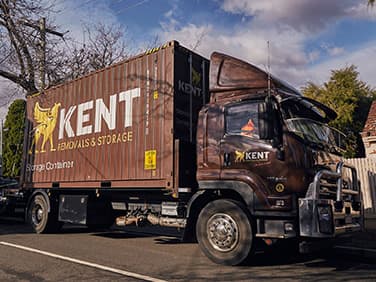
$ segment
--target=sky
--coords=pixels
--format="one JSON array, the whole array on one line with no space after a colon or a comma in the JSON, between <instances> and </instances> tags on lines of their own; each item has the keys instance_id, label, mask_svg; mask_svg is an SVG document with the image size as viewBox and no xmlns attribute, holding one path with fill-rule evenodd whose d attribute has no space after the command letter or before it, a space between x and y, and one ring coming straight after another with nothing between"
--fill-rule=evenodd
<instances>
[{"instance_id":1,"label":"sky","mask_svg":"<svg viewBox=\"0 0 376 282\"><path fill-rule=\"evenodd\" d=\"M118 24L126 30L124 39L129 47L130 53L135 54L154 43L162 44L171 40L177 40L185 47L194 48L196 52L208 58L213 51L222 52L244 60L266 69L268 60L268 41L271 73L299 89L308 82L321 84L329 79L331 71L352 65L357 66L359 77L373 88L376 88L376 9L367 6L367 0L204 0L70 0L64 1L54 0L57 13L54 18L60 32L69 30L69 36L80 42L86 41L82 26L98 23ZM0 119L4 118L8 101L0 101ZM0 79L0 93L4 91L13 91Z\"/></svg>"}]
</instances>

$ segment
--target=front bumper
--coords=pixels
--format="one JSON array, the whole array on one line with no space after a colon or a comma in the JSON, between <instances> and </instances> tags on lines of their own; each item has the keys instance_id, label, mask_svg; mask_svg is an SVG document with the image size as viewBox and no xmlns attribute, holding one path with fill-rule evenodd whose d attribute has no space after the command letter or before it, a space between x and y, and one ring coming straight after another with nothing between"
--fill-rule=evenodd
<instances>
[{"instance_id":1,"label":"front bumper","mask_svg":"<svg viewBox=\"0 0 376 282\"><path fill-rule=\"evenodd\" d=\"M337 171L321 170L315 176L314 180L310 185L305 197L299 199L299 224L300 236L314 238L333 238L341 234L361 231L363 227L363 215L361 210L360 191L355 168L340 162L337 166ZM346 169L350 171L352 186L344 188L343 183L343 175Z\"/></svg>"}]
</instances>

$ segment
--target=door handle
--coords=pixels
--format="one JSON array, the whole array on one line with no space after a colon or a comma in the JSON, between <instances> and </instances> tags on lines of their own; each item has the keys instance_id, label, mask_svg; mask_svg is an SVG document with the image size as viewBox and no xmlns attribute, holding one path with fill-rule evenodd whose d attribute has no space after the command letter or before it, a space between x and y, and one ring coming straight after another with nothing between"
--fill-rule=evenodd
<instances>
[{"instance_id":1,"label":"door handle","mask_svg":"<svg viewBox=\"0 0 376 282\"><path fill-rule=\"evenodd\" d=\"M224 166L229 166L231 165L230 158L230 154L228 153L224 153Z\"/></svg>"}]
</instances>

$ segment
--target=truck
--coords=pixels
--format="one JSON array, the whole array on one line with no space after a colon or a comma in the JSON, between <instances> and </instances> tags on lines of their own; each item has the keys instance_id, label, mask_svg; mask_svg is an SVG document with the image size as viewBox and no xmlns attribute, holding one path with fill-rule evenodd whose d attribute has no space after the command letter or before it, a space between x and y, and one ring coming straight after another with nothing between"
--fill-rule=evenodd
<instances>
[{"instance_id":1,"label":"truck","mask_svg":"<svg viewBox=\"0 0 376 282\"><path fill-rule=\"evenodd\" d=\"M18 202L24 202L26 218L36 233L58 232L64 223L84 224L93 227L156 225L181 229L185 240L197 241L204 254L216 264L237 265L252 257L258 247L286 241L297 242L302 252L309 251L315 246L361 230L363 220L360 187L355 168L345 162L343 157L345 136L327 124L338 115L325 105L305 97L293 87L256 66L225 54L214 52L209 60L173 41L127 60L49 89L27 98L27 116L24 145L24 154Z\"/></svg>"}]
</instances>

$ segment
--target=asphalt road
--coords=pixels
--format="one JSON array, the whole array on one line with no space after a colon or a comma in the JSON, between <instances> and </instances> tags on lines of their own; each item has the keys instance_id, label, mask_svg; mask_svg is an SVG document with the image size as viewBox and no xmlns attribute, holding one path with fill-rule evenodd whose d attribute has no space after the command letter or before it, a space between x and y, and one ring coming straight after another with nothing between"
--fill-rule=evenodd
<instances>
[{"instance_id":1,"label":"asphalt road","mask_svg":"<svg viewBox=\"0 0 376 282\"><path fill-rule=\"evenodd\" d=\"M38 235L30 232L29 228L23 222L0 218L0 281L160 281L254 281L258 280L279 281L319 281L376 281L376 261L372 262L365 259L333 253L308 255L297 255L289 254L289 249L280 250L270 253L257 253L254 260L247 265L238 267L228 267L216 265L207 259L201 252L197 244L182 243L176 237L151 234L149 229L136 232L132 229L125 231L109 231L90 232L85 228L70 226L64 226L62 234L54 234Z\"/></svg>"}]
</instances>

